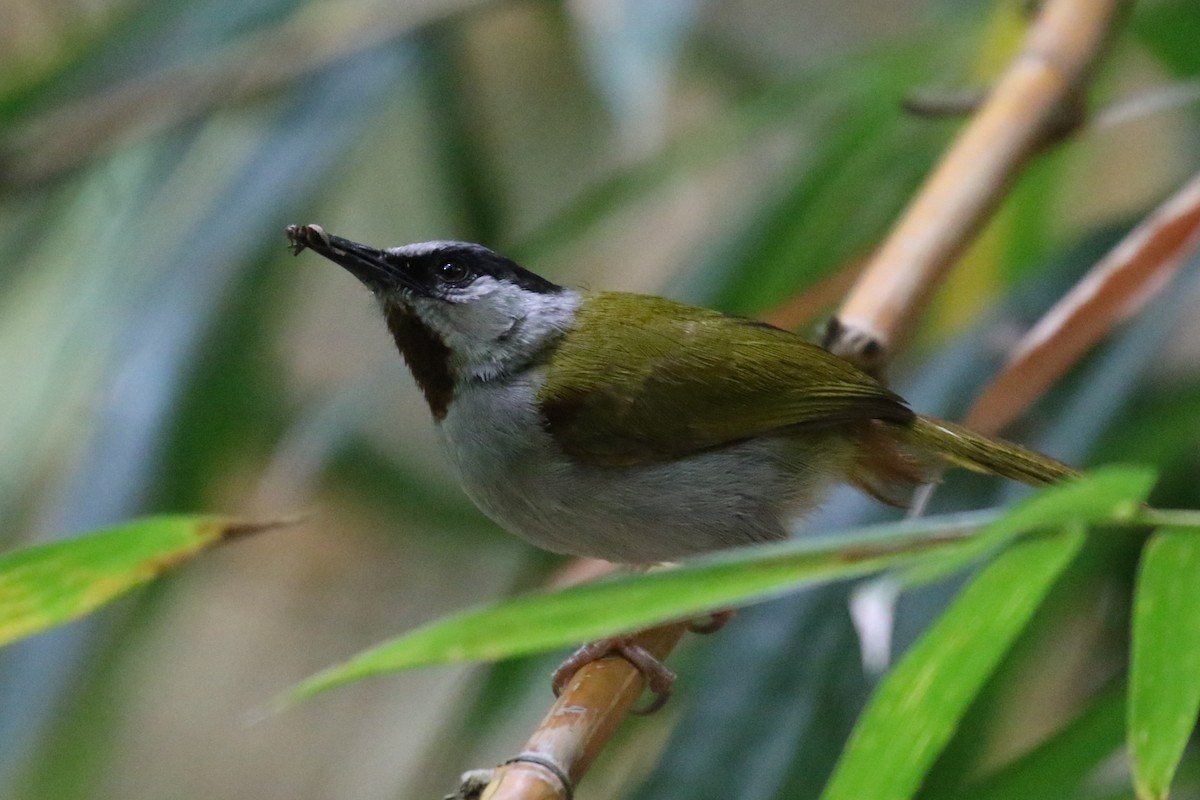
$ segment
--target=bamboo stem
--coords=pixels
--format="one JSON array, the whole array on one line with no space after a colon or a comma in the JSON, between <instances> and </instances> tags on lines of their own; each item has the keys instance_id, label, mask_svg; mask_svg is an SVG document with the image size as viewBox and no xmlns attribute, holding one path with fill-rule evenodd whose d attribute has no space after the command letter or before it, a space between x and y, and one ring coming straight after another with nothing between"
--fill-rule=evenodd
<instances>
[{"instance_id":1,"label":"bamboo stem","mask_svg":"<svg viewBox=\"0 0 1200 800\"><path fill-rule=\"evenodd\" d=\"M587 664L576 673L525 745L518 759L532 755L532 760L514 760L497 768L482 795L483 800L564 800L570 796L573 786L581 779L643 690L645 682L640 672L627 660L619 656L609 656ZM633 640L661 660L671 652L686 630L686 623L673 623L639 633ZM564 786L559 773L567 778L571 785ZM544 765L542 760L557 765L557 770Z\"/></svg>"},{"instance_id":2,"label":"bamboo stem","mask_svg":"<svg viewBox=\"0 0 1200 800\"><path fill-rule=\"evenodd\" d=\"M1027 34L1024 45L979 110L930 175L852 289L824 343L832 351L872 372L879 373L959 256L1004 197L1010 184L1037 149L1063 130L1065 120L1079 108L1085 82L1126 1L1120 0L1048 0Z\"/></svg>"}]
</instances>

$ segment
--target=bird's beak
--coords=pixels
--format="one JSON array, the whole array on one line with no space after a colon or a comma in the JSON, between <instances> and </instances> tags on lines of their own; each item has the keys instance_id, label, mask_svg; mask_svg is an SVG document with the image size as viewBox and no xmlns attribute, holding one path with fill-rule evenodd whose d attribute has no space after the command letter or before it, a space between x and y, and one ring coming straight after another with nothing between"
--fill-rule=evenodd
<instances>
[{"instance_id":1,"label":"bird's beak","mask_svg":"<svg viewBox=\"0 0 1200 800\"><path fill-rule=\"evenodd\" d=\"M384 251L329 234L317 224L303 225L289 225L286 230L293 254L297 255L305 249L310 249L343 267L374 291L401 289L424 295L423 290L408 273L403 263L397 263Z\"/></svg>"}]
</instances>

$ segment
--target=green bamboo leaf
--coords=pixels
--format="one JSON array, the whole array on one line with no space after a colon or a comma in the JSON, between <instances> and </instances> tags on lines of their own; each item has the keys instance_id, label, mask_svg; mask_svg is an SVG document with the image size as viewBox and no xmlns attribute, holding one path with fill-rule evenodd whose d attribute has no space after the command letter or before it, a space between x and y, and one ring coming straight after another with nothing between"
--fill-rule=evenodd
<instances>
[{"instance_id":1,"label":"green bamboo leaf","mask_svg":"<svg viewBox=\"0 0 1200 800\"><path fill-rule=\"evenodd\" d=\"M275 527L278 523L245 523L206 517L164 516L134 521L72 539L18 550L0 557L0 646L80 617L132 589L185 562L203 550L228 539Z\"/></svg>"},{"instance_id":2,"label":"green bamboo leaf","mask_svg":"<svg viewBox=\"0 0 1200 800\"><path fill-rule=\"evenodd\" d=\"M1058 528L1071 523L1097 523L1127 519L1133 516L1148 497L1157 477L1153 468L1135 465L1116 465L1098 468L1077 479L1064 482L1037 493L1013 509L973 540L969 547L920 562L901 579L904 584L911 585L932 582L959 571L988 553L998 550L1018 535L1030 530Z\"/></svg>"},{"instance_id":3,"label":"green bamboo leaf","mask_svg":"<svg viewBox=\"0 0 1200 800\"><path fill-rule=\"evenodd\" d=\"M1167 798L1174 773L1200 713L1200 594L1197 590L1197 579L1200 574L1200 528L1166 528L1155 533L1146 546L1141 559L1134 603L1128 732L1136 788L1139 798Z\"/></svg>"},{"instance_id":4,"label":"green bamboo leaf","mask_svg":"<svg viewBox=\"0 0 1200 800\"><path fill-rule=\"evenodd\" d=\"M476 660L493 660L530 654L770 597L803 586L867 574L912 561L933 552L964 547L967 534L993 518L991 514L970 514L877 526L835 536L797 540L724 552L669 570L625 576L551 592L540 592L469 610L434 622L379 645L301 682L280 698L280 708L330 688L378 674L416 667Z\"/></svg>"},{"instance_id":5,"label":"green bamboo leaf","mask_svg":"<svg viewBox=\"0 0 1200 800\"><path fill-rule=\"evenodd\" d=\"M1192 0L1169 0L1150 4L1139 3L1130 30L1144 48L1172 73L1178 76L1191 76L1200 73L1200 54L1194 44L1200 36L1200 10Z\"/></svg>"},{"instance_id":6,"label":"green bamboo leaf","mask_svg":"<svg viewBox=\"0 0 1200 800\"><path fill-rule=\"evenodd\" d=\"M1020 632L1024 629L1061 572L1068 566L1084 541L1083 525L1073 524L1057 533L1016 543L980 573L888 676L865 710L822 797L826 800L900 800L913 797L926 773L953 734L960 719Z\"/></svg>"},{"instance_id":7,"label":"green bamboo leaf","mask_svg":"<svg viewBox=\"0 0 1200 800\"><path fill-rule=\"evenodd\" d=\"M1062 729L1037 747L978 783L968 786L954 797L969 797L973 800L1059 800L1069 796L1107 759L1121 747L1125 730L1126 702L1125 686L1121 684L1110 687L1091 700L1085 709Z\"/></svg>"},{"instance_id":8,"label":"green bamboo leaf","mask_svg":"<svg viewBox=\"0 0 1200 800\"><path fill-rule=\"evenodd\" d=\"M805 586L919 564L931 559L963 566L982 552L977 541L1000 542L1026 531L1061 527L1066 521L1104 521L1129 517L1148 493L1155 477L1150 470L1137 467L1110 467L1046 489L997 519L994 513L952 516L870 527L829 537L804 539L719 553L667 571L627 576L553 592L535 593L452 615L375 646L292 687L275 704L281 708L330 688L386 672L449 663L517 657L772 597ZM987 523L978 536L963 537Z\"/></svg>"}]
</instances>

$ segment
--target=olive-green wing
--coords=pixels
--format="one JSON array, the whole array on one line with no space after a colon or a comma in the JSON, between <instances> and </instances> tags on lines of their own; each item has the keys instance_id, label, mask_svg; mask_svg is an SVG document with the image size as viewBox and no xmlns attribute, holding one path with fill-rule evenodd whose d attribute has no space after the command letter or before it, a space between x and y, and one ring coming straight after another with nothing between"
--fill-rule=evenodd
<instances>
[{"instance_id":1,"label":"olive-green wing","mask_svg":"<svg viewBox=\"0 0 1200 800\"><path fill-rule=\"evenodd\" d=\"M562 450L583 463L617 466L670 460L760 436L841 426L872 419L909 422L914 416L899 397L847 362L789 332L768 325L654 297L616 293L589 294L576 319L574 331L552 355L537 399L547 428Z\"/></svg>"}]
</instances>

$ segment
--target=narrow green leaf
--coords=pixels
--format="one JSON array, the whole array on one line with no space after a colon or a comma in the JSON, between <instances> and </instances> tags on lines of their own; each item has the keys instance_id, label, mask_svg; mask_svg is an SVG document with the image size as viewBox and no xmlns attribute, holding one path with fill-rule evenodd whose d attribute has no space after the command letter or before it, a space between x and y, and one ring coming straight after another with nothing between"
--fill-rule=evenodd
<instances>
[{"instance_id":1,"label":"narrow green leaf","mask_svg":"<svg viewBox=\"0 0 1200 800\"><path fill-rule=\"evenodd\" d=\"M1137 12L1133 17L1132 32L1143 47L1173 74L1177 76L1193 76L1200 72L1200 54L1194 44L1200 39L1200 10L1192 0L1169 0L1150 4L1137 3Z\"/></svg>"},{"instance_id":2,"label":"narrow green leaf","mask_svg":"<svg viewBox=\"0 0 1200 800\"><path fill-rule=\"evenodd\" d=\"M1134 465L1117 465L1099 468L1074 479L1043 489L1015 507L974 539L970 547L919 563L903 578L903 582L910 585L934 581L961 570L973 561L1000 548L1014 537L1031 530L1058 528L1071 523L1097 523L1130 519L1138 513L1140 505L1147 499L1156 480L1156 472L1149 467Z\"/></svg>"},{"instance_id":3,"label":"narrow green leaf","mask_svg":"<svg viewBox=\"0 0 1200 800\"><path fill-rule=\"evenodd\" d=\"M555 592L528 595L450 616L378 645L301 682L284 694L277 705L282 707L336 686L388 672L430 665L521 656L771 597L800 587L933 560L961 567L988 550L977 541L1001 543L1024 531L1060 527L1069 520L1102 521L1131 517L1154 483L1152 471L1138 467L1112 467L1044 490L998 519L988 513L876 526L825 538L810 538L717 554L668 571L629 576ZM990 522L979 536L963 539L967 532Z\"/></svg>"},{"instance_id":4,"label":"narrow green leaf","mask_svg":"<svg viewBox=\"0 0 1200 800\"><path fill-rule=\"evenodd\" d=\"M973 800L1057 800L1070 796L1097 767L1121 747L1125 731L1126 700L1124 683L1106 690L1092 700L1080 714L1052 737L1029 752L978 783L966 787L955 797L969 797Z\"/></svg>"},{"instance_id":5,"label":"narrow green leaf","mask_svg":"<svg viewBox=\"0 0 1200 800\"><path fill-rule=\"evenodd\" d=\"M1170 784L1200 711L1200 568L1200 528L1170 528L1157 531L1147 544L1141 560L1134 603L1128 733L1136 788L1139 798L1167 798Z\"/></svg>"},{"instance_id":6,"label":"narrow green leaf","mask_svg":"<svg viewBox=\"0 0 1200 800\"><path fill-rule=\"evenodd\" d=\"M1062 532L1017 543L992 562L965 589L931 629L916 643L883 683L864 712L822 797L826 800L900 800L914 796L924 776L954 732L965 711L1084 541L1083 526L1075 523Z\"/></svg>"},{"instance_id":7,"label":"narrow green leaf","mask_svg":"<svg viewBox=\"0 0 1200 800\"><path fill-rule=\"evenodd\" d=\"M184 562L206 548L230 538L260 531L276 524L251 524L204 517L171 516L149 518L120 525L76 538L18 550L0 557L0 646L78 618L135 587Z\"/></svg>"},{"instance_id":8,"label":"narrow green leaf","mask_svg":"<svg viewBox=\"0 0 1200 800\"><path fill-rule=\"evenodd\" d=\"M306 680L289 690L281 700L282 707L327 689L381 673L422 666L474 660L492 660L529 654L770 597L806 585L871 573L925 556L935 550L963 548L965 534L992 518L984 513L878 526L836 536L798 540L731 551L663 571L631 575L556 591L526 595L450 616L383 643Z\"/></svg>"}]
</instances>

